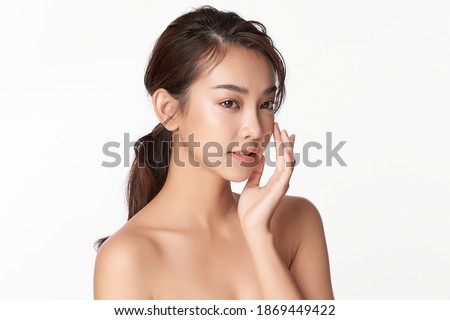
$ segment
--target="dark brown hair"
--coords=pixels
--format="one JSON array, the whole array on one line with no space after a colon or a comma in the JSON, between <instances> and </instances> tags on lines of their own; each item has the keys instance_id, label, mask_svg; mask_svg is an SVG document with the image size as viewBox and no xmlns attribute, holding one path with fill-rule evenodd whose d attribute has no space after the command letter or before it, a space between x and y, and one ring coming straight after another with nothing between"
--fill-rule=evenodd
<instances>
[{"instance_id":1,"label":"dark brown hair","mask_svg":"<svg viewBox=\"0 0 450 320\"><path fill-rule=\"evenodd\" d=\"M277 76L277 90L275 100L274 113L278 111L284 99L286 70L284 60L280 53L274 46L272 39L267 35L265 26L259 22L251 20L247 21L234 12L220 11L210 6L202 6L175 19L158 38L151 54L144 78L145 88L151 96L159 88L164 88L179 102L178 111L182 108L187 100L188 89L199 76L208 68L216 66L225 56L228 50L234 46L240 46L258 51L268 58ZM170 118L159 124L148 134L140 138L134 145L135 157L130 171L127 191L128 215L128 221L155 197L165 183L170 156L170 144L172 140L172 133L163 126ZM97 250L108 237L97 240L95 246ZM151 142L152 148L145 147Z\"/></svg>"}]
</instances>

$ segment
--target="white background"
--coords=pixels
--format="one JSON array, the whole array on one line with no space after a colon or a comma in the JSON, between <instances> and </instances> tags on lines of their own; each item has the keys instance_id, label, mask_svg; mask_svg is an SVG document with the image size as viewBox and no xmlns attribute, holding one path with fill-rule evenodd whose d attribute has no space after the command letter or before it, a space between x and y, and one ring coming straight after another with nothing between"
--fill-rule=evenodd
<instances>
[{"instance_id":1,"label":"white background","mask_svg":"<svg viewBox=\"0 0 450 320\"><path fill-rule=\"evenodd\" d=\"M3 1L0 5L0 162L0 253L0 299L92 299L94 256L93 241L116 231L126 220L125 185L129 167L104 168L101 161L112 161L102 153L102 146L109 141L123 142L125 132L134 140L151 131L157 122L143 83L146 63L155 40L170 22L193 7L209 3L220 9L233 10L245 18L261 21L285 58L288 70L287 99L276 119L282 127L296 134L296 153L307 142L316 141L325 146L325 132L333 132L333 146L340 141L347 141L339 153L348 166L343 168L335 160L332 166L306 167L302 161L294 170L288 194L309 198L321 212L327 237L334 291L336 299L450 299L450 203L450 155L448 142L450 111L450 8L445 1L201 1ZM311 159L325 159L323 149L311 152ZM233 189L239 193L243 184L233 184ZM265 171L263 182L274 171Z\"/></svg>"}]
</instances>

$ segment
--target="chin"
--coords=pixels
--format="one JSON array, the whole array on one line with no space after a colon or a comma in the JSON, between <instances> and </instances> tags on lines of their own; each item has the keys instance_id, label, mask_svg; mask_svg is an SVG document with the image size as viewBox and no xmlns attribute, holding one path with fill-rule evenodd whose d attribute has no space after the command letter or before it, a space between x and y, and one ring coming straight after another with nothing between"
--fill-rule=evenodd
<instances>
[{"instance_id":1,"label":"chin","mask_svg":"<svg viewBox=\"0 0 450 320\"><path fill-rule=\"evenodd\" d=\"M231 182L235 182L237 183L246 181L249 178L253 168L238 168L236 169L232 168L228 168L227 172L223 172L222 175L223 178Z\"/></svg>"},{"instance_id":2,"label":"chin","mask_svg":"<svg viewBox=\"0 0 450 320\"><path fill-rule=\"evenodd\" d=\"M231 182L237 183L246 182L244 181L248 180L249 176L244 178L230 179L226 179Z\"/></svg>"}]
</instances>

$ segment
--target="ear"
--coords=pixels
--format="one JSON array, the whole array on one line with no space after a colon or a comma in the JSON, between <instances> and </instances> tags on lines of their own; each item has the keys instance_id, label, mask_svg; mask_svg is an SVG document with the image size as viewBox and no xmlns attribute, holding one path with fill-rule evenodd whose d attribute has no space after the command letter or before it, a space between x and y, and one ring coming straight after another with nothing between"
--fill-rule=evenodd
<instances>
[{"instance_id":1,"label":"ear","mask_svg":"<svg viewBox=\"0 0 450 320\"><path fill-rule=\"evenodd\" d=\"M178 100L173 97L167 90L163 88L159 88L153 93L152 98L152 103L156 114L159 120L164 126L167 130L172 131L176 130L179 126L179 111L175 116L178 106ZM172 116L174 115L165 125L164 122Z\"/></svg>"}]
</instances>

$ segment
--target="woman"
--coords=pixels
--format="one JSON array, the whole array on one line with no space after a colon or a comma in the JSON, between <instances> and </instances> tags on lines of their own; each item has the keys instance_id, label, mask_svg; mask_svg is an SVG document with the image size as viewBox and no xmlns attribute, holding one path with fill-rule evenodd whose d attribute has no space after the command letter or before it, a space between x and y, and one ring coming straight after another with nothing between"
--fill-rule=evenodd
<instances>
[{"instance_id":1,"label":"woman","mask_svg":"<svg viewBox=\"0 0 450 320\"><path fill-rule=\"evenodd\" d=\"M100 239L94 274L94 299L333 299L326 243L321 218L315 206L304 198L285 195L294 166L293 146L295 137L280 129L273 118L284 97L285 64L282 57L275 48L263 25L254 21L246 21L233 12L221 12L210 6L204 6L179 17L169 25L156 42L145 75L145 84L160 122L151 133L140 139L135 146L136 156L131 169L128 187L129 218L127 223L108 239ZM266 186L259 186L265 162L263 153L273 134L276 145L276 169ZM232 192L229 181L240 182L248 180L240 195Z\"/></svg>"}]
</instances>

